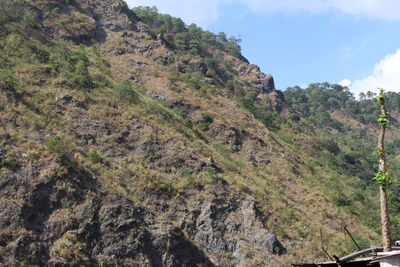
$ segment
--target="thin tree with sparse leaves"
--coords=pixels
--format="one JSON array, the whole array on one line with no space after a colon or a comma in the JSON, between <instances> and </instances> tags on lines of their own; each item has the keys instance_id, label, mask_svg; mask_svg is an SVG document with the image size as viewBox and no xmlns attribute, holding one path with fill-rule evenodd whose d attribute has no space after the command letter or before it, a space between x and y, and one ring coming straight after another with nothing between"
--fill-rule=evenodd
<instances>
[{"instance_id":1,"label":"thin tree with sparse leaves","mask_svg":"<svg viewBox=\"0 0 400 267\"><path fill-rule=\"evenodd\" d=\"M380 109L380 115L378 119L380 126L380 131L378 141L379 166L379 170L374 179L379 185L380 191L380 197L381 219L382 235L384 251L391 251L390 232L390 222L388 209L387 186L389 182L389 176L387 170L385 154L384 145L384 141L386 130L388 126L388 120L384 97L384 89L379 88L380 91L377 99Z\"/></svg>"}]
</instances>

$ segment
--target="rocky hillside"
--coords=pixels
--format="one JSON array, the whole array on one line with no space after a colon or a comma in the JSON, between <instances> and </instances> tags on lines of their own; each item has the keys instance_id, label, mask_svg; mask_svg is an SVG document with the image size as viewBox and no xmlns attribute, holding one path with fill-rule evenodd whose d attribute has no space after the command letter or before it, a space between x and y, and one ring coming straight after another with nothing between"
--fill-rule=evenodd
<instances>
[{"instance_id":1,"label":"rocky hillside","mask_svg":"<svg viewBox=\"0 0 400 267\"><path fill-rule=\"evenodd\" d=\"M116 0L48 0L30 1L14 0L0 3L0 232L0 264L8 266L286 266L293 261L311 261L325 259L320 247L320 228L330 253L344 254L342 226L346 225L362 245L379 244L377 223L376 194L365 195L363 190L374 187L356 173L357 165L347 158L347 165L340 165L340 157L352 147L345 143L332 143L328 136L338 129L329 126L324 136L314 121L281 92L275 89L272 76L263 73L240 54L239 40L221 33L216 35L150 8L129 9L124 2ZM350 118L339 112L335 113L344 124ZM323 157L336 161L336 165L327 164Z\"/></svg>"}]
</instances>

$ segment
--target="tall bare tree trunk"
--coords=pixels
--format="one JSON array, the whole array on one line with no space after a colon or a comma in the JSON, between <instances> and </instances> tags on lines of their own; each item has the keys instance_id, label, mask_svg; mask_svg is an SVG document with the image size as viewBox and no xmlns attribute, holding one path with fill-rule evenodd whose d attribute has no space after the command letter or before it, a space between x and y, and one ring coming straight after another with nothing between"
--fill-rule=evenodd
<instances>
[{"instance_id":1,"label":"tall bare tree trunk","mask_svg":"<svg viewBox=\"0 0 400 267\"><path fill-rule=\"evenodd\" d=\"M379 121L381 126L379 136L378 142L379 160L379 171L377 176L378 178L380 174L380 179L378 179L380 190L380 197L381 219L382 235L383 241L384 251L391 251L390 232L390 222L388 210L387 191L388 176L386 170L386 162L384 146L384 139L388 121L387 118L387 113L384 100L384 93L382 89L378 98L378 99L380 106L381 115L378 121Z\"/></svg>"}]
</instances>

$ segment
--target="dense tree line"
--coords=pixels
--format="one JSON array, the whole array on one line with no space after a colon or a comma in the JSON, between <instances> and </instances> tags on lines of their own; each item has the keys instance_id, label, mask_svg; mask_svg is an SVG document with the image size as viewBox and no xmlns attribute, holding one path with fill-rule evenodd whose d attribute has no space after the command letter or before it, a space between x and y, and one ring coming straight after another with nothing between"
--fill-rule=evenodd
<instances>
[{"instance_id":1,"label":"dense tree line","mask_svg":"<svg viewBox=\"0 0 400 267\"><path fill-rule=\"evenodd\" d=\"M156 7L136 7L133 10L140 20L150 27L151 32L154 36L161 35L165 42L172 48L179 51L194 55L205 56L210 56L213 50L218 49L222 50L232 55L239 56L241 51L240 43L241 39L234 37L227 37L225 33L214 34L199 27L194 24L186 25L180 18L176 18L166 14L160 14Z\"/></svg>"},{"instance_id":2,"label":"dense tree line","mask_svg":"<svg viewBox=\"0 0 400 267\"><path fill-rule=\"evenodd\" d=\"M379 110L376 105L375 94L369 91L365 94L361 93L357 101L348 88L337 84L326 83L312 83L307 88L303 89L297 86L287 88L284 93L285 99L293 108L302 113L302 115L322 125L329 126L333 128L342 129L342 126L339 122L332 118L331 113L335 111L340 111L352 118L364 124L375 123ZM400 93L388 92L386 96L387 100L387 106L389 110L398 110L400 103ZM394 120L391 116L389 119Z\"/></svg>"}]
</instances>

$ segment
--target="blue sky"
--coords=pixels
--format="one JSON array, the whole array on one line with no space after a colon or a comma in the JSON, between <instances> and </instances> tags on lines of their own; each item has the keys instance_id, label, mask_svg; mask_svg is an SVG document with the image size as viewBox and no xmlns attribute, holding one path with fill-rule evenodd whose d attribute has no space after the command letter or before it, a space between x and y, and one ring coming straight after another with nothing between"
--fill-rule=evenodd
<instances>
[{"instance_id":1,"label":"blue sky","mask_svg":"<svg viewBox=\"0 0 400 267\"><path fill-rule=\"evenodd\" d=\"M229 35L240 36L243 40L241 45L243 54L252 63L259 65L263 72L273 74L277 88L283 90L287 87L297 85L304 86L313 82L341 83L349 86L356 96L360 92L369 90L374 91L378 87L384 87L388 90L400 92L400 42L400 1L396 0L190 0L128 0L130 7L141 5L156 6L161 13L166 13L182 18L187 24L195 23L205 29L217 33L223 31Z\"/></svg>"}]
</instances>

